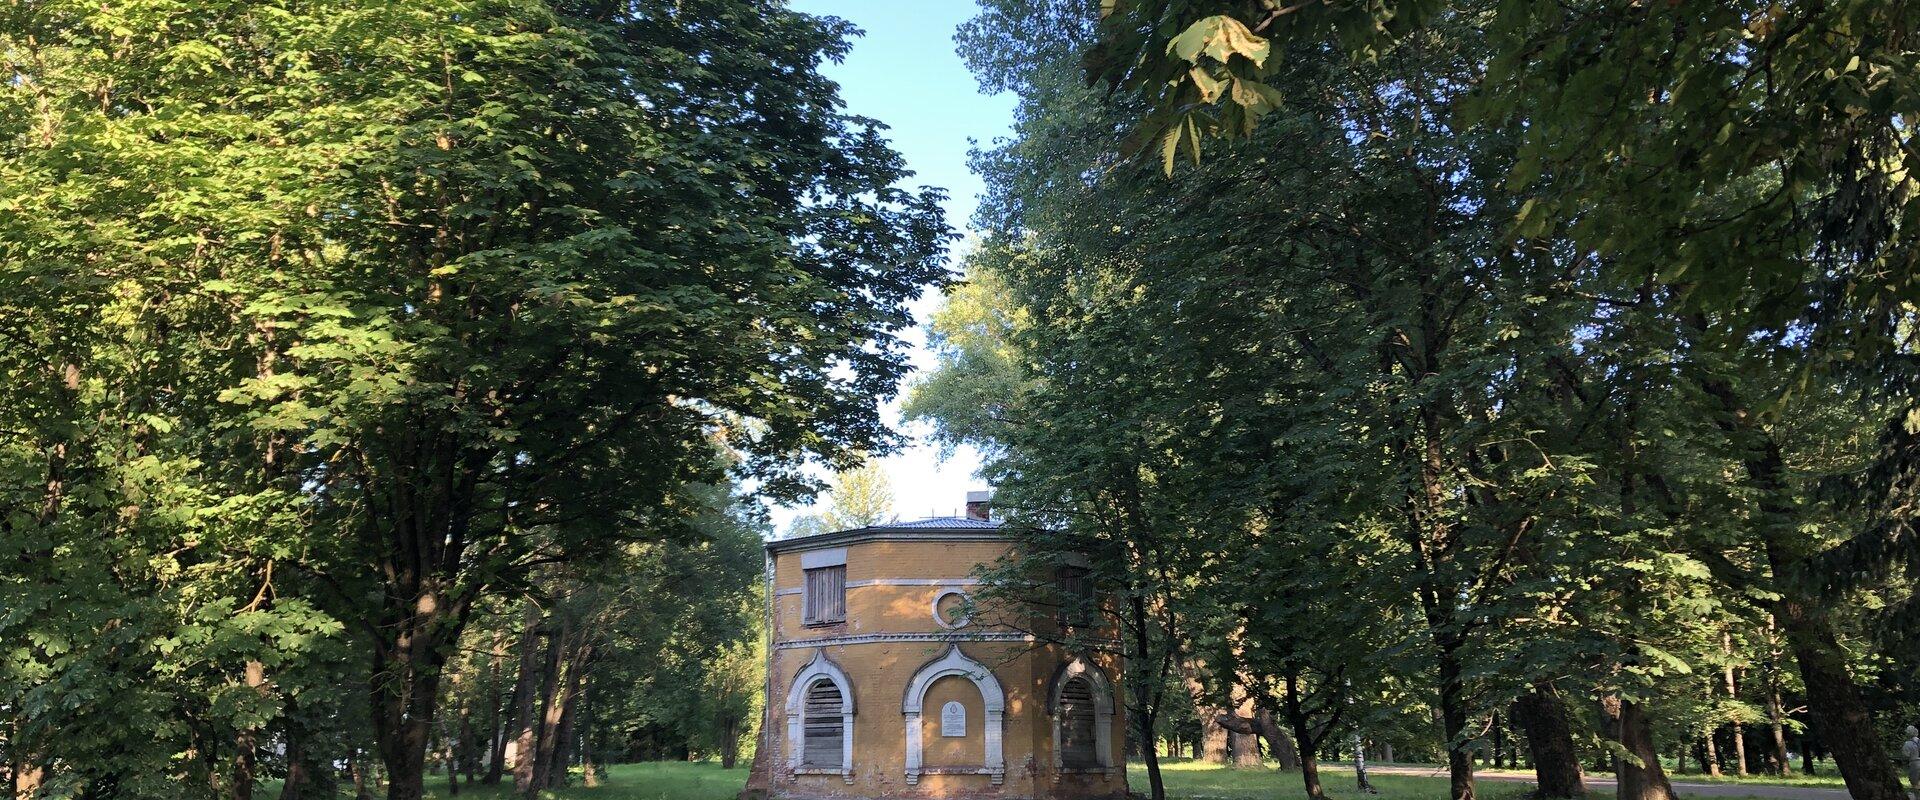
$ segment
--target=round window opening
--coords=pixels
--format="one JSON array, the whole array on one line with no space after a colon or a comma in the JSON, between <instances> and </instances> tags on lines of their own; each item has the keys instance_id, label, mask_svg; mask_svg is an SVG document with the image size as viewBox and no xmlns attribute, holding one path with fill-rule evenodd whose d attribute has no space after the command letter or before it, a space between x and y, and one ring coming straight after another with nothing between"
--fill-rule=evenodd
<instances>
[{"instance_id":1,"label":"round window opening","mask_svg":"<svg viewBox=\"0 0 1920 800\"><path fill-rule=\"evenodd\" d=\"M963 591L956 589L946 589L938 594L933 603L933 615L936 623L947 629L955 629L964 627L972 621L968 615L968 597Z\"/></svg>"}]
</instances>

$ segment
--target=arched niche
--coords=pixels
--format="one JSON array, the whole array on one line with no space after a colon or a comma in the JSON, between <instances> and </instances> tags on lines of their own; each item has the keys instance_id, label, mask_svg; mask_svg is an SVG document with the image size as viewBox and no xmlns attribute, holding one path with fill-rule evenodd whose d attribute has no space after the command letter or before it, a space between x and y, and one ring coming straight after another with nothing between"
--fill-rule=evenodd
<instances>
[{"instance_id":1,"label":"arched niche","mask_svg":"<svg viewBox=\"0 0 1920 800\"><path fill-rule=\"evenodd\" d=\"M1056 773L1072 771L1090 771L1107 772L1115 768L1112 738L1112 721L1114 710L1114 697L1110 682L1103 671L1083 654L1064 663L1055 673L1049 684L1047 711L1050 718L1053 740L1053 765ZM1097 764L1095 768L1069 768L1064 759L1062 697L1071 681L1085 681L1089 688L1094 711L1093 735L1094 739L1094 754Z\"/></svg>"},{"instance_id":2,"label":"arched niche","mask_svg":"<svg viewBox=\"0 0 1920 800\"><path fill-rule=\"evenodd\" d=\"M948 676L957 676L972 681L983 699L984 764L978 768L970 768L958 771L989 775L994 785L1003 784L1005 773L1003 749L1005 698L1001 685L988 667L969 657L952 643L944 654L921 667L909 681L903 701L906 749L906 780L909 785L917 784L923 772L922 712L926 694L935 681Z\"/></svg>"},{"instance_id":3,"label":"arched niche","mask_svg":"<svg viewBox=\"0 0 1920 800\"><path fill-rule=\"evenodd\" d=\"M839 773L847 784L853 783L853 767L854 695L851 682L843 671L827 657L824 650L816 650L814 658L796 674L790 686L786 703L790 771L794 775ZM839 769L809 767L805 764L806 696L810 687L821 681L831 682L838 689L841 700L840 707L842 755Z\"/></svg>"}]
</instances>

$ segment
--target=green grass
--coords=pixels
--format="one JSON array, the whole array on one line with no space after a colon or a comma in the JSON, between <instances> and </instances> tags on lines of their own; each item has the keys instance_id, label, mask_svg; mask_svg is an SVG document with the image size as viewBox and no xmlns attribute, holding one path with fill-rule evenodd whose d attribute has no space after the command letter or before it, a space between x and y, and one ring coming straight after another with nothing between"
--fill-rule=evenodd
<instances>
[{"instance_id":1,"label":"green grass","mask_svg":"<svg viewBox=\"0 0 1920 800\"><path fill-rule=\"evenodd\" d=\"M1176 761L1161 765L1170 798L1181 800L1250 800L1254 798L1284 800L1303 800L1306 796L1300 773L1276 770L1231 770L1219 766L1190 761ZM1373 796L1357 791L1351 770L1324 764L1320 772L1322 786L1329 798L1348 800L1371 798L1375 800L1442 800L1448 796L1447 779L1397 775L1369 775L1369 781L1380 793ZM1486 782L1478 786L1478 795L1489 800L1509 800L1519 797L1529 788L1527 784ZM1140 764L1130 764L1129 781L1133 791L1144 794L1148 786L1146 771Z\"/></svg>"},{"instance_id":2,"label":"green grass","mask_svg":"<svg viewBox=\"0 0 1920 800\"><path fill-rule=\"evenodd\" d=\"M1695 772L1676 773L1669 761L1663 765L1671 781L1687 783L1715 783L1757 785L1844 788L1844 782L1830 762L1819 762L1820 775L1808 776L1799 772L1799 761L1795 762L1796 773L1790 777L1780 777L1756 774L1743 777L1727 774L1717 777ZM1498 769L1477 765L1476 774L1516 775L1530 777L1534 774L1529 769ZM1399 764L1398 766L1419 766L1444 771L1444 765L1414 764ZM1603 774L1597 775L1589 771L1588 776L1609 777Z\"/></svg>"},{"instance_id":3,"label":"green grass","mask_svg":"<svg viewBox=\"0 0 1920 800\"><path fill-rule=\"evenodd\" d=\"M711 762L661 762L610 766L604 785L591 789L580 786L577 774L574 787L542 794L543 800L732 800L744 784L748 770L744 762L731 772ZM1162 768L1170 799L1186 800L1305 800L1299 773L1274 770L1236 770L1185 760L1164 761ZM1369 778L1380 794L1364 795L1356 791L1350 767L1328 764L1321 769L1322 784L1330 798L1337 800L1441 800L1447 796L1446 777L1375 774ZM1517 800L1531 787L1528 783L1485 781L1478 783L1479 796L1488 800ZM511 785L493 787L463 786L459 800L511 800ZM1136 763L1129 766L1129 782L1134 792L1144 794L1148 784L1144 767ZM449 800L443 776L429 776L429 798ZM1838 785L1838 778L1827 776L1793 779L1792 785ZM1743 779L1723 777L1724 782L1779 783L1783 781L1755 776ZM263 786L259 798L276 798L278 786ZM1690 782L1704 780L1701 776L1685 775L1675 779Z\"/></svg>"},{"instance_id":4,"label":"green grass","mask_svg":"<svg viewBox=\"0 0 1920 800\"><path fill-rule=\"evenodd\" d=\"M607 768L606 779L601 786L590 789L580 785L580 776L576 771L571 788L541 793L542 800L733 800L744 785L748 772L744 759L735 770L722 770L716 762L661 762L613 765ZM509 775L502 786L463 785L456 800L516 800ZM434 800L449 800L446 775L428 775L426 796ZM278 796L279 786L276 782L262 787L255 797L270 799ZM344 786L340 797L351 798L351 786ZM383 797L383 792L374 792L375 799Z\"/></svg>"}]
</instances>

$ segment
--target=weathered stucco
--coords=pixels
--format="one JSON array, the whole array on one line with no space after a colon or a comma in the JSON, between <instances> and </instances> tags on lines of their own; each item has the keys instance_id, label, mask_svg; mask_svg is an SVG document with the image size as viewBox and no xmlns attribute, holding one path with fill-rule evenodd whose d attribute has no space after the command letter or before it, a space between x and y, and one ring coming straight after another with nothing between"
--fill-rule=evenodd
<instances>
[{"instance_id":1,"label":"weathered stucco","mask_svg":"<svg viewBox=\"0 0 1920 800\"><path fill-rule=\"evenodd\" d=\"M1074 658L1056 645L1039 644L1018 630L979 623L951 629L938 623L933 613L936 597L954 589L971 592L973 569L1007 554L1007 544L969 531L944 540L939 532L916 531L904 536L827 540L817 548L778 542L769 554L771 639L767 707L753 775L743 796L778 798L1102 798L1125 797L1123 703L1114 695L1107 737L1111 769L1066 773L1057 772L1053 752L1055 736L1048 698L1054 678ZM796 676L821 656L851 684L853 714L850 774L794 769L788 702ZM847 592L846 622L812 626L802 625L802 553L809 549L845 549ZM966 737L941 736L941 710L951 700L966 709ZM1100 670L1110 691L1119 691L1118 662L1108 655L1093 655L1084 661ZM910 714L918 711L919 769L909 770ZM998 749L1003 757L997 774L989 760L991 726L1000 715ZM941 674L926 682L916 710L908 691L921 670ZM988 692L967 673L983 666L991 675ZM995 687L1002 710L989 709Z\"/></svg>"}]
</instances>

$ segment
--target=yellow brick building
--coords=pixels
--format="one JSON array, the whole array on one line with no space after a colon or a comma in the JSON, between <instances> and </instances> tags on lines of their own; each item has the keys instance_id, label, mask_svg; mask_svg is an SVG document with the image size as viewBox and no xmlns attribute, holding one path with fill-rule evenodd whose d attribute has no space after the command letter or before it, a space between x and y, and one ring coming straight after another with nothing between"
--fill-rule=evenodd
<instances>
[{"instance_id":1,"label":"yellow brick building","mask_svg":"<svg viewBox=\"0 0 1920 800\"><path fill-rule=\"evenodd\" d=\"M1009 553L1010 545L986 512L984 495L969 495L968 515L897 523L772 542L767 547L770 646L766 706L754 769L743 798L1120 798L1128 794L1123 761L1125 732L1118 659L1102 653L1075 654L1014 627L981 623L960 617L975 586L974 568Z\"/></svg>"}]
</instances>

